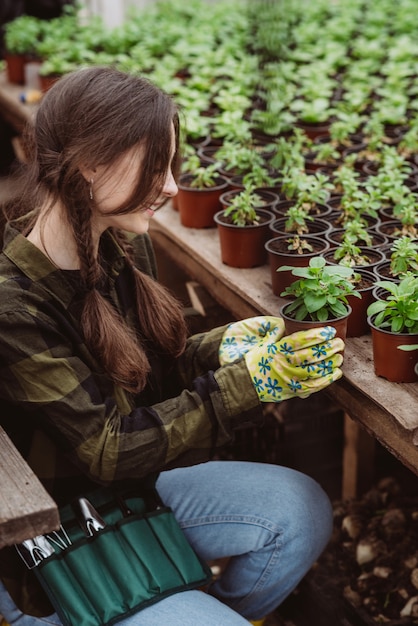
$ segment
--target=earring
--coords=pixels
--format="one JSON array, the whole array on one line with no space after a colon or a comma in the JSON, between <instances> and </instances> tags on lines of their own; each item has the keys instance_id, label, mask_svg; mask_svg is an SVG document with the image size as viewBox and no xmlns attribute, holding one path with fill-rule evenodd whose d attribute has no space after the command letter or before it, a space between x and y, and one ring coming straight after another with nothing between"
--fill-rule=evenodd
<instances>
[{"instance_id":1,"label":"earring","mask_svg":"<svg viewBox=\"0 0 418 626\"><path fill-rule=\"evenodd\" d=\"M93 183L94 183L93 179L90 179L89 196L91 201L94 197L93 190Z\"/></svg>"}]
</instances>

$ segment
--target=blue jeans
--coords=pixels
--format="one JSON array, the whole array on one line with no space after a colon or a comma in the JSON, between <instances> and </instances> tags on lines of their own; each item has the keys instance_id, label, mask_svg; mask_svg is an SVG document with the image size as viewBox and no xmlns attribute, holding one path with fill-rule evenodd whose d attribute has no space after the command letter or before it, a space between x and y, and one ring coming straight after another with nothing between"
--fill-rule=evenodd
<instances>
[{"instance_id":1,"label":"blue jeans","mask_svg":"<svg viewBox=\"0 0 418 626\"><path fill-rule=\"evenodd\" d=\"M229 461L216 461L161 473L157 483L158 490L164 502L172 508L189 541L199 555L208 561L224 557L231 557L221 577L212 584L207 594L197 590L178 593L119 622L120 626L160 626L165 623L174 626L212 626L217 623L226 626L244 626L248 620L260 619L278 606L297 585L326 546L332 530L332 510L328 497L314 480L292 469L274 465ZM62 625L56 614L46 618L25 616L17 609L4 589L0 589L0 611L9 623L21 626Z\"/></svg>"}]
</instances>

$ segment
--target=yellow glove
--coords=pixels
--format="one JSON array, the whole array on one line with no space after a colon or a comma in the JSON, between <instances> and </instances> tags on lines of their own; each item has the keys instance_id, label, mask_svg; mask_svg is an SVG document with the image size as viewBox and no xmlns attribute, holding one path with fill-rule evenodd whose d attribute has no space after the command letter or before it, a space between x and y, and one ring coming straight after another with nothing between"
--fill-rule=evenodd
<instances>
[{"instance_id":1,"label":"yellow glove","mask_svg":"<svg viewBox=\"0 0 418 626\"><path fill-rule=\"evenodd\" d=\"M281 317L265 316L256 316L258 317L249 318L230 324L227 328L222 338L219 350L219 360L221 365L229 364L239 359L250 350L265 340L271 342L278 341L284 334L284 323Z\"/></svg>"},{"instance_id":2,"label":"yellow glove","mask_svg":"<svg viewBox=\"0 0 418 626\"><path fill-rule=\"evenodd\" d=\"M245 354L244 358L260 401L265 402L276 402L295 397L307 398L311 393L321 390L342 376L341 366L343 358L340 353L344 348L344 342L339 338L335 338L335 328L328 326L304 331L300 331L287 336L277 342L266 340L262 343Z\"/></svg>"}]
</instances>

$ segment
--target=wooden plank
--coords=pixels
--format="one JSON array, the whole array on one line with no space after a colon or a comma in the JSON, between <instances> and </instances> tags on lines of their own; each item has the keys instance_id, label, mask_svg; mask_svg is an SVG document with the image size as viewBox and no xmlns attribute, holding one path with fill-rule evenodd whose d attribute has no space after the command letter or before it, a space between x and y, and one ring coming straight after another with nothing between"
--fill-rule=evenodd
<instances>
[{"instance_id":1,"label":"wooden plank","mask_svg":"<svg viewBox=\"0 0 418 626\"><path fill-rule=\"evenodd\" d=\"M40 534L59 528L59 518L57 506L15 447L3 429L0 426L0 548L6 545L11 545Z\"/></svg>"},{"instance_id":2,"label":"wooden plank","mask_svg":"<svg viewBox=\"0 0 418 626\"><path fill-rule=\"evenodd\" d=\"M342 499L348 499L358 497L358 495L366 492L372 485L374 474L375 448L375 439L368 434L363 428L346 413L344 415L344 439Z\"/></svg>"},{"instance_id":3,"label":"wooden plank","mask_svg":"<svg viewBox=\"0 0 418 626\"><path fill-rule=\"evenodd\" d=\"M344 409L350 416L361 424L370 435L374 437L398 459L412 471L418 475L418 449L413 441L413 432L409 431L404 427L399 419L399 415L403 416L401 410L392 413L388 411L361 391L353 386L345 375L343 378L327 388L326 393ZM403 401L408 401L408 396L404 395Z\"/></svg>"},{"instance_id":4,"label":"wooden plank","mask_svg":"<svg viewBox=\"0 0 418 626\"><path fill-rule=\"evenodd\" d=\"M344 370L347 374L348 379L369 398L373 400L382 410L395 415L399 424L410 433L412 442L416 445L418 444L418 383L393 383L375 375L372 360L372 341L370 335L361 337L349 339L347 343L347 353L345 357Z\"/></svg>"}]
</instances>

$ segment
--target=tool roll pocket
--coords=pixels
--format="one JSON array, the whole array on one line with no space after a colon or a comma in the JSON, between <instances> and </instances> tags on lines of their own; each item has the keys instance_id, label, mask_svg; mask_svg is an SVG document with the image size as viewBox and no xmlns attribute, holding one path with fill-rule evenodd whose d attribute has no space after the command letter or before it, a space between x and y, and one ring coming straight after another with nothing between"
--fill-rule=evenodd
<instances>
[{"instance_id":1,"label":"tool roll pocket","mask_svg":"<svg viewBox=\"0 0 418 626\"><path fill-rule=\"evenodd\" d=\"M176 592L201 586L210 580L211 572L208 566L199 559L187 541L171 510L165 506L149 512L144 512L145 506L141 498L128 499L129 515L123 514L116 503L110 507L108 502L103 510L98 509L105 523L104 527L90 537L80 536L80 530L71 526L71 522L64 523L67 532L72 541L71 545L42 560L34 570L65 626L106 626Z\"/></svg>"}]
</instances>

